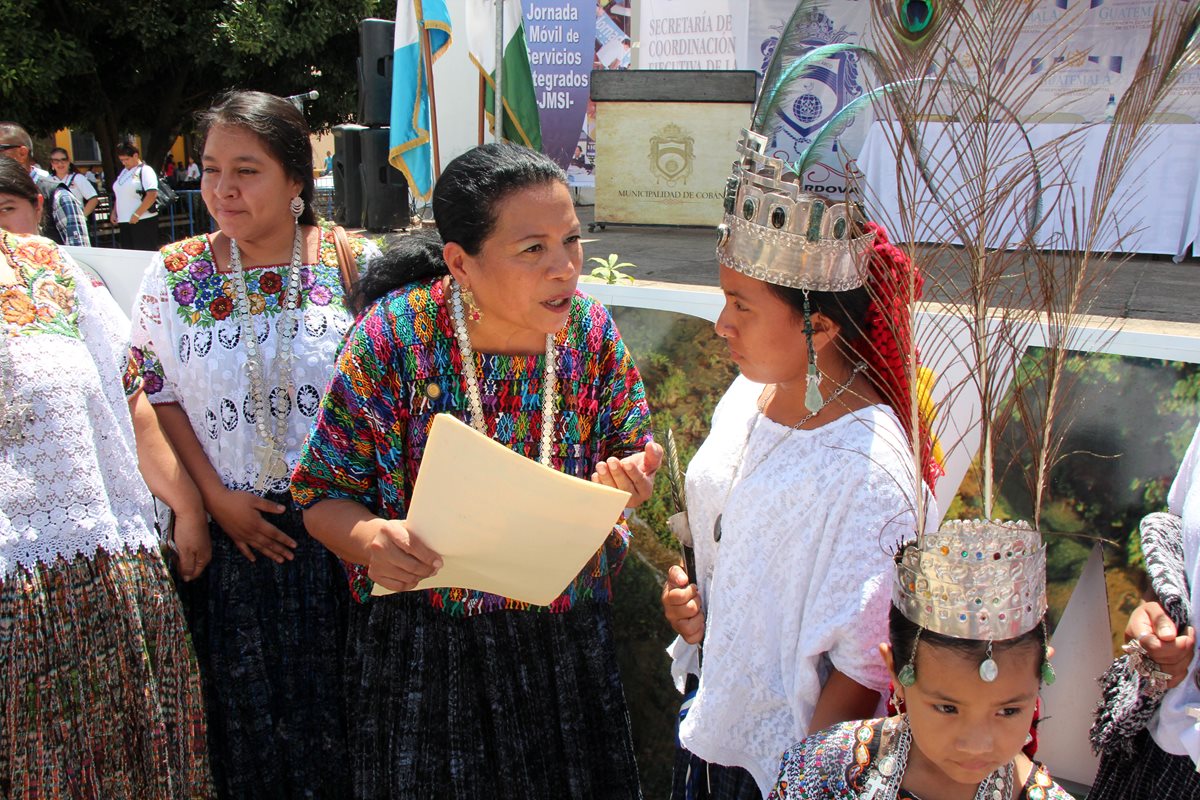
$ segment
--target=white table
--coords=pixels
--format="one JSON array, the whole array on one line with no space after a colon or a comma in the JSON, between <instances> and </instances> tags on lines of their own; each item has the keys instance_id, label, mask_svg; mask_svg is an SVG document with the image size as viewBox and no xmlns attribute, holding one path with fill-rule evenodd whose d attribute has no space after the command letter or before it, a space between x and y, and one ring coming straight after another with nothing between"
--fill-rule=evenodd
<instances>
[{"instance_id":1,"label":"white table","mask_svg":"<svg viewBox=\"0 0 1200 800\"><path fill-rule=\"evenodd\" d=\"M1118 244L1121 251L1172 255L1179 262L1200 233L1200 125L1162 124L1149 126L1148 141L1133 160L1109 207L1120 212L1111 214L1102 229L1097 247L1104 250ZM1046 218L1038 232L1037 241L1044 246L1062 246L1068 237L1072 202L1055 202L1056 197L1073 201L1083 207L1092 200L1101 149L1110 126L1038 123L1026 125L1029 142L1042 159L1042 184L1046 191ZM865 176L865 197L870 215L901 236L897 157L889 121L877 121L871 126L858 159L858 166ZM914 218L920 220L912 237L917 241L957 241L951 224L939 210L927 185L919 184L917 190L904 192L916 204ZM993 151L987 160L990 167L1028 165L1029 148L1015 125L997 124ZM929 123L924 126L923 146L929 153L928 163L939 163L956 151L954 138L961 128L957 123ZM1033 179L1027 178L1019 197L1013 197L997 221L1008 229L988 243L994 247L1015 246L1018 236L1019 204L1033 196ZM941 197L974 197L979 191L963 188L963 176L975 172L969 164L944 168L936 180ZM1064 135L1071 144L1062 151L1065 161L1055 162L1046 149ZM899 172L910 179L917 175L907 156Z\"/></svg>"}]
</instances>

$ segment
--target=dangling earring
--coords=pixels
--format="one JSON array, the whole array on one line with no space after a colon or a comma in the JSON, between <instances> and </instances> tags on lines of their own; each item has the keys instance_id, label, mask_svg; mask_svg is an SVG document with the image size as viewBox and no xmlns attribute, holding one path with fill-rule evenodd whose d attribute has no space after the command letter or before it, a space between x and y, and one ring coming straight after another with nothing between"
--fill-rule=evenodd
<instances>
[{"instance_id":1,"label":"dangling earring","mask_svg":"<svg viewBox=\"0 0 1200 800\"><path fill-rule=\"evenodd\" d=\"M476 300L472 291L468 288L460 286L460 291L463 301L467 308L467 316L470 321L474 323L479 323L482 319L484 315Z\"/></svg>"},{"instance_id":2,"label":"dangling earring","mask_svg":"<svg viewBox=\"0 0 1200 800\"><path fill-rule=\"evenodd\" d=\"M915 668L915 658L920 637L921 631L919 627L917 633L914 639L913 646L908 661L899 672L897 677L901 685L905 687L910 687L914 684L916 679Z\"/></svg>"},{"instance_id":3,"label":"dangling earring","mask_svg":"<svg viewBox=\"0 0 1200 800\"><path fill-rule=\"evenodd\" d=\"M824 400L819 389L820 379L816 363L816 354L813 339L813 332L809 296L809 291L803 290L803 318L808 357L808 364L806 381L805 406L808 411L814 414L820 411L824 406Z\"/></svg>"},{"instance_id":4,"label":"dangling earring","mask_svg":"<svg viewBox=\"0 0 1200 800\"><path fill-rule=\"evenodd\" d=\"M899 713L904 713L905 709L904 707L905 703L904 699L902 695L897 694L895 686L891 686L891 695L889 701L891 706Z\"/></svg>"},{"instance_id":5,"label":"dangling earring","mask_svg":"<svg viewBox=\"0 0 1200 800\"><path fill-rule=\"evenodd\" d=\"M305 209L305 201L299 196L294 196L289 203L289 209L296 220L298 222Z\"/></svg>"},{"instance_id":6,"label":"dangling earring","mask_svg":"<svg viewBox=\"0 0 1200 800\"><path fill-rule=\"evenodd\" d=\"M1048 634L1044 617L1041 624L1044 644L1043 659L1041 670L1041 676L1044 683L1048 686L1053 684L1056 679L1056 673L1049 657L1049 643Z\"/></svg>"}]
</instances>

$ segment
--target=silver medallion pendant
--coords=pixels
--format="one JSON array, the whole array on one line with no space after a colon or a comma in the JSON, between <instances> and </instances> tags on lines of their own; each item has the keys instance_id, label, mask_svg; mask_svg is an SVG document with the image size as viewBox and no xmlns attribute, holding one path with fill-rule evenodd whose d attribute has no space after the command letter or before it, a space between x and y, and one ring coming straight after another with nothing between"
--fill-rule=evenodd
<instances>
[{"instance_id":1,"label":"silver medallion pendant","mask_svg":"<svg viewBox=\"0 0 1200 800\"><path fill-rule=\"evenodd\" d=\"M283 452L279 449L268 444L260 444L253 447L256 460L260 466L259 476L255 489L256 493L260 494L265 490L268 483L272 484L288 477L288 467Z\"/></svg>"}]
</instances>

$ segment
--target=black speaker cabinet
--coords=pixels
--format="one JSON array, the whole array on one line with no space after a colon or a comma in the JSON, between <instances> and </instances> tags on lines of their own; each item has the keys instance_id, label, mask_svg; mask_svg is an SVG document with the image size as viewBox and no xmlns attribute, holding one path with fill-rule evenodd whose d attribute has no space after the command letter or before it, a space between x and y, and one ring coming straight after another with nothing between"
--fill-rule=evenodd
<instances>
[{"instance_id":1,"label":"black speaker cabinet","mask_svg":"<svg viewBox=\"0 0 1200 800\"><path fill-rule=\"evenodd\" d=\"M358 123L367 126L390 126L391 97L394 54L394 38L395 22L381 19L365 19L359 22L360 44L360 57L358 61Z\"/></svg>"},{"instance_id":2,"label":"black speaker cabinet","mask_svg":"<svg viewBox=\"0 0 1200 800\"><path fill-rule=\"evenodd\" d=\"M334 162L333 167L334 189L334 205L333 214L335 221L353 228L362 227L363 205L363 184L361 171L362 153L361 132L367 130L362 125L349 125L334 126Z\"/></svg>"},{"instance_id":3,"label":"black speaker cabinet","mask_svg":"<svg viewBox=\"0 0 1200 800\"><path fill-rule=\"evenodd\" d=\"M408 186L403 174L388 162L390 127L365 129L360 132L362 147L362 180L364 191L364 227L371 231L383 231L407 227L410 217Z\"/></svg>"}]
</instances>

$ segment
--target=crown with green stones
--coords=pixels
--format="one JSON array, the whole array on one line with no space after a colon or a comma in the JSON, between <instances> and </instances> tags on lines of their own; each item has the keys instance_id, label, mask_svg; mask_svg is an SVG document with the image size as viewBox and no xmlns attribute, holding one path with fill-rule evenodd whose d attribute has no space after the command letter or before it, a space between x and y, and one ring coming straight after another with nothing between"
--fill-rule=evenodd
<instances>
[{"instance_id":1,"label":"crown with green stones","mask_svg":"<svg viewBox=\"0 0 1200 800\"><path fill-rule=\"evenodd\" d=\"M983 641L999 641L1017 637L1037 627L1046 612L1046 551L1039 532L1023 521L946 521L939 530L904 545L897 557L897 567L893 589L893 604L911 621L926 630L952 637Z\"/></svg>"},{"instance_id":2,"label":"crown with green stones","mask_svg":"<svg viewBox=\"0 0 1200 800\"><path fill-rule=\"evenodd\" d=\"M866 218L861 206L850 201L834 202L802 190L794 171L784 161L767 155L768 137L744 129L738 145L739 160L735 162L726 188L724 221L719 229L717 252L719 263L756 279L787 287L817 291L847 291L865 284L868 260L875 234L864 230Z\"/></svg>"}]
</instances>

